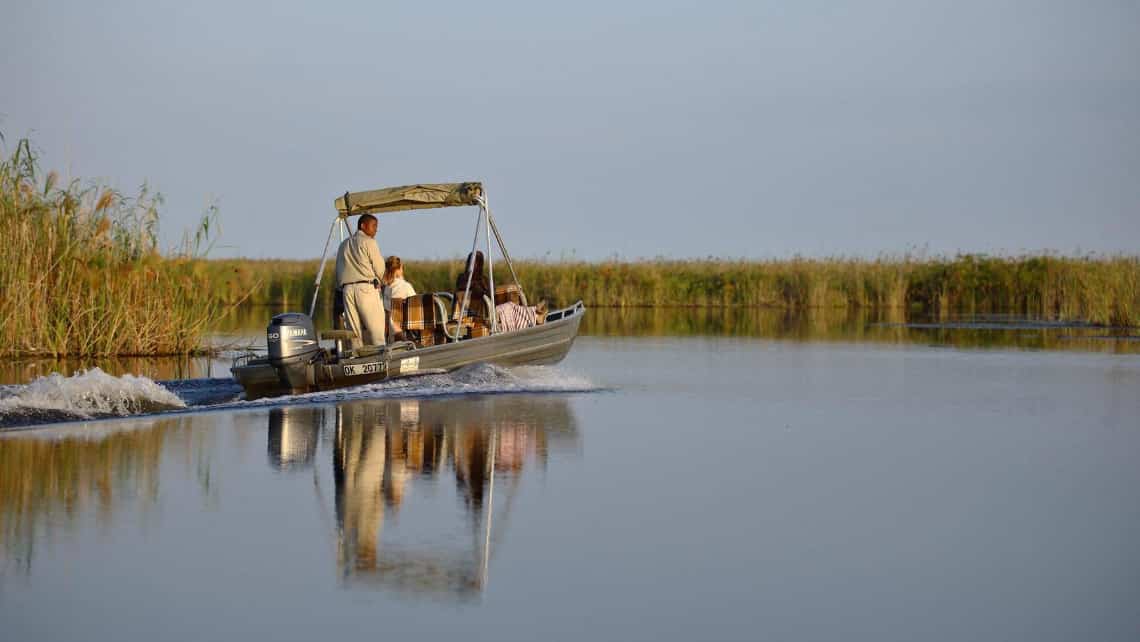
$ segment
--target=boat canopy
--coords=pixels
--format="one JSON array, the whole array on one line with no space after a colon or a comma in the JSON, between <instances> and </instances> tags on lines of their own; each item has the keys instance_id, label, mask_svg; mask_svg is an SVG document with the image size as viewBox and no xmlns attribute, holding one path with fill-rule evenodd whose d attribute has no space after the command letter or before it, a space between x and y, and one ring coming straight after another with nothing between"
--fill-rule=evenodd
<instances>
[{"instance_id":1,"label":"boat canopy","mask_svg":"<svg viewBox=\"0 0 1140 642\"><path fill-rule=\"evenodd\" d=\"M460 206L477 205L484 192L481 182L462 182L464 183L420 184L349 193L336 199L335 206L341 217L422 209Z\"/></svg>"},{"instance_id":2,"label":"boat canopy","mask_svg":"<svg viewBox=\"0 0 1140 642\"><path fill-rule=\"evenodd\" d=\"M516 272L486 200L482 182L472 181L463 183L419 184L357 192L346 192L334 202L338 215L333 220L317 272L309 317L314 315L322 276L334 233L339 226L351 234L347 222L348 217L361 215L458 206L479 206L476 229L468 262L468 281L459 311L459 318L463 318L468 308L472 269L482 225L486 244L486 256L491 258L491 240L492 232L516 284L520 284ZM493 292L495 284L494 264L491 260L488 270L490 287ZM490 314L492 332L497 329L497 319L492 306Z\"/></svg>"}]
</instances>

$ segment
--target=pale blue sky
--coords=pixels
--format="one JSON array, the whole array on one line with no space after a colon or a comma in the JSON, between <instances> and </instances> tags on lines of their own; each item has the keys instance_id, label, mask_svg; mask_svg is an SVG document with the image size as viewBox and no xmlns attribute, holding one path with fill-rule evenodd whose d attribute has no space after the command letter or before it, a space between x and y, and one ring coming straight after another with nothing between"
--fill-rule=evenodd
<instances>
[{"instance_id":1,"label":"pale blue sky","mask_svg":"<svg viewBox=\"0 0 1140 642\"><path fill-rule=\"evenodd\" d=\"M1140 234L1140 1L1073 1L655 2L491 3L382 3L72 2L0 0L0 127L9 141L30 134L44 154L45 164L75 176L102 177L129 191L145 179L166 195L163 234L169 245L216 199L225 231L218 255L310 257L320 253L335 197L343 191L417 182L483 179L511 252L520 256L643 257L874 255L926 248L929 252L1138 251ZM466 251L474 213L466 210L385 217L379 234L383 251L410 257L454 256Z\"/></svg>"}]
</instances>

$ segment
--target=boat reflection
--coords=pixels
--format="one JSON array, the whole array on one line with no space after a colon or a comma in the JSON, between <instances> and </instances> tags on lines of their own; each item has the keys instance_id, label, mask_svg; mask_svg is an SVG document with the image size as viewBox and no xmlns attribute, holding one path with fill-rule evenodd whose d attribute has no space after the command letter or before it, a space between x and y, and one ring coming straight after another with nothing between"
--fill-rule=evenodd
<instances>
[{"instance_id":1,"label":"boat reflection","mask_svg":"<svg viewBox=\"0 0 1140 642\"><path fill-rule=\"evenodd\" d=\"M492 396L478 399L400 400L365 400L342 403L332 408L282 408L271 412L267 441L270 465L278 470L298 470L313 465L324 416L332 410L331 448L336 555L339 574L344 586L380 588L410 594L463 599L477 595L486 584L491 554L500 535L494 521L506 515L525 470L545 469L551 450L577 451L578 429L567 401L562 398ZM385 522L406 506L417 485L426 488L417 498L438 503L440 483L452 477L463 516L461 530L470 534L466 546L442 545L438 537L426 536L414 542L384 541Z\"/></svg>"},{"instance_id":2,"label":"boat reflection","mask_svg":"<svg viewBox=\"0 0 1140 642\"><path fill-rule=\"evenodd\" d=\"M217 528L235 535L225 541L258 540L258 534L281 533L281 525L305 519L306 510L270 521L227 510L244 489L258 486L282 497L265 497L266 503L287 506L316 501L321 509L312 515L318 529L328 533L328 558L344 587L389 590L415 598L473 599L486 584L488 567L522 478L545 469L553 453L572 454L579 452L579 431L567 397L535 395L491 395L438 399L360 400L325 405L281 407L244 413L190 413L177 416L64 425L0 434L0 590L6 575L34 577L34 561L70 555L71 549L51 545L64 533L98 542L97 534L141 533L209 562L219 551L188 535L164 516L208 512L222 516ZM265 434L266 464L247 466L259 434ZM298 481L311 474L316 499L295 496Z\"/></svg>"}]
</instances>

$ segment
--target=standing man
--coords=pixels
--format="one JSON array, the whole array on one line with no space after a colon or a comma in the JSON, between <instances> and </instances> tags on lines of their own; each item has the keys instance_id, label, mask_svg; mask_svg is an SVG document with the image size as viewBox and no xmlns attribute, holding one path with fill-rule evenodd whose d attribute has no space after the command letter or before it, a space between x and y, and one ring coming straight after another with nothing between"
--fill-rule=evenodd
<instances>
[{"instance_id":1,"label":"standing man","mask_svg":"<svg viewBox=\"0 0 1140 642\"><path fill-rule=\"evenodd\" d=\"M386 316L380 298L380 287L386 266L375 239L378 226L377 218L370 214L362 214L358 220L357 231L340 245L337 253L336 268L337 286L343 290L345 313L348 329L355 331L360 338L353 340L353 348L363 345L379 345L385 343Z\"/></svg>"}]
</instances>

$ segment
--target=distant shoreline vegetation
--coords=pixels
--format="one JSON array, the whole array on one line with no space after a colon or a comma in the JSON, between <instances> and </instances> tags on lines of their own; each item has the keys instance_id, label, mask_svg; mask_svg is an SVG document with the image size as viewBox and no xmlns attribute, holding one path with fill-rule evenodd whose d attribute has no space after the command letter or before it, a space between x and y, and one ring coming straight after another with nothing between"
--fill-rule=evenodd
<instances>
[{"instance_id":1,"label":"distant shoreline vegetation","mask_svg":"<svg viewBox=\"0 0 1140 642\"><path fill-rule=\"evenodd\" d=\"M143 186L132 198L108 187L74 180L62 186L56 173L41 174L29 141L21 140L0 164L0 355L50 357L154 356L210 353L205 340L237 305L270 305L308 311L317 260L204 259L215 230L216 210L208 210L195 231L174 251L162 253L157 246L159 196ZM530 300L566 306L580 298L593 307L767 307L794 311L843 308L899 311L937 317L960 313L998 313L1119 327L1140 326L1140 257L1117 255L1067 256L1048 254L1003 257L967 254L951 257L886 257L877 259L701 260L518 261L515 265ZM450 290L463 267L463 260L405 260L408 279L422 292ZM323 276L319 307L330 311L334 280L331 260ZM510 279L506 264L497 261L493 269L499 283Z\"/></svg>"},{"instance_id":2,"label":"distant shoreline vegetation","mask_svg":"<svg viewBox=\"0 0 1140 642\"><path fill-rule=\"evenodd\" d=\"M514 264L530 300L546 299L558 306L580 299L592 307L651 307L673 306L710 307L752 306L798 310L818 308L895 309L937 317L955 314L1005 313L1037 318L1124 327L1140 325L1140 257L1111 255L1065 256L1050 254L999 256L964 254L952 257L887 257L876 259L826 258L752 261L744 260L613 260L597 262L522 260ZM318 262L313 260L224 259L207 261L215 293L226 303L248 296L248 303L308 309ZM404 257L407 277L419 291L451 290L462 267L462 260L418 260ZM323 276L319 306L330 306L334 271L330 262ZM496 262L494 269L497 282L511 279L505 263Z\"/></svg>"}]
</instances>

